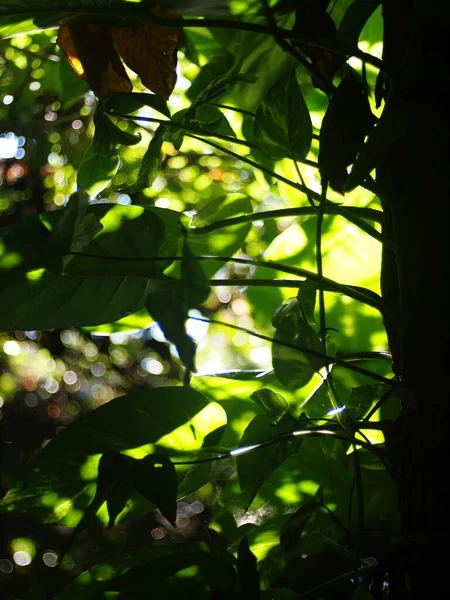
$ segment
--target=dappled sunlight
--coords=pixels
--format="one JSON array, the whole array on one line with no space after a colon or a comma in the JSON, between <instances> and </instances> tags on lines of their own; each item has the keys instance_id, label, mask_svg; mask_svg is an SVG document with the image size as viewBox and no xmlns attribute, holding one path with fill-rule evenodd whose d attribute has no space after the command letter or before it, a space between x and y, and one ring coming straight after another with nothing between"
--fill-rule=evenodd
<instances>
[{"instance_id":1,"label":"dappled sunlight","mask_svg":"<svg viewBox=\"0 0 450 600\"><path fill-rule=\"evenodd\" d=\"M225 410L218 403L210 403L190 420L180 427L168 434L160 438L157 442L158 445L169 449L191 451L200 449L205 435L209 433L218 427L226 424L227 418Z\"/></svg>"}]
</instances>

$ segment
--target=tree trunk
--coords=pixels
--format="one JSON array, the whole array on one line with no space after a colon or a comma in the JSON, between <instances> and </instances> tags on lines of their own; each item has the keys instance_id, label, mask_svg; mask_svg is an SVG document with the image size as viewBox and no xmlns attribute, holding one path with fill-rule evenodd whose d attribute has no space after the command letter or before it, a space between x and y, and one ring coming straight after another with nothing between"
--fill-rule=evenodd
<instances>
[{"instance_id":1,"label":"tree trunk","mask_svg":"<svg viewBox=\"0 0 450 600\"><path fill-rule=\"evenodd\" d=\"M429 598L437 591L444 592L448 575L444 566L446 553L448 468L446 458L446 440L448 417L448 392L444 368L444 351L446 323L446 297L448 282L448 245L444 228L448 225L444 211L448 202L447 149L448 113L445 106L448 46L448 10L446 3L426 2L407 0L384 0L383 5L384 29L384 59L390 78L386 86L386 109L393 109L405 117L406 126L387 144L377 164L377 180L386 218L386 234L392 237L395 253L385 249L382 272L382 291L386 301L400 309L400 320L396 323L386 323L396 374L401 385L402 413L386 440L397 470L399 482L399 505L402 521L402 534L391 549L386 564L392 598Z\"/></svg>"}]
</instances>

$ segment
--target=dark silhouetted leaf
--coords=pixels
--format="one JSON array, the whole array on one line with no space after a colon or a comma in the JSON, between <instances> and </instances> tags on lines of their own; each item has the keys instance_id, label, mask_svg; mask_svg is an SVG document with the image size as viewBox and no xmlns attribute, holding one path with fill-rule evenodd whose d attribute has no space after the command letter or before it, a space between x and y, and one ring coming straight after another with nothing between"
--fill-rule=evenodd
<instances>
[{"instance_id":1,"label":"dark silhouetted leaf","mask_svg":"<svg viewBox=\"0 0 450 600\"><path fill-rule=\"evenodd\" d=\"M299 303L299 308L302 313L304 319L308 324L313 325L316 323L315 316L315 310L317 291L317 284L310 280L306 280L299 283L299 287L297 295L297 299Z\"/></svg>"},{"instance_id":2,"label":"dark silhouetted leaf","mask_svg":"<svg viewBox=\"0 0 450 600\"><path fill-rule=\"evenodd\" d=\"M337 32L337 41L340 42L349 48L357 46L360 34L364 26L373 13L382 4L381 0L354 0L347 9L342 19Z\"/></svg>"},{"instance_id":3,"label":"dark silhouetted leaf","mask_svg":"<svg viewBox=\"0 0 450 600\"><path fill-rule=\"evenodd\" d=\"M276 331L275 335L275 339L297 345L305 349L303 350L297 350L293 348L275 343L272 343L272 360L275 373L280 382L290 388L300 388L306 385L317 371L325 365L326 361L308 352L309 349L316 353L323 353L324 349L317 334L312 327L302 320L299 319L296 330L288 331L283 328Z\"/></svg>"},{"instance_id":4,"label":"dark silhouetted leaf","mask_svg":"<svg viewBox=\"0 0 450 600\"><path fill-rule=\"evenodd\" d=\"M165 99L169 97L175 87L176 79L177 49L180 38L180 29L176 27L163 27L153 24L143 23L135 26L125 27L111 27L112 38L117 49L127 66L139 76L144 86Z\"/></svg>"},{"instance_id":5,"label":"dark silhouetted leaf","mask_svg":"<svg viewBox=\"0 0 450 600\"><path fill-rule=\"evenodd\" d=\"M294 26L292 31L300 36L315 37L332 41L336 40L336 26L331 16L327 11L329 0L303 0L296 3L295 17L296 17ZM323 77L323 81L313 75L312 80L313 85L328 94L330 91L332 79L340 65L344 62L344 58L323 48L305 43L296 44L302 51L310 57L313 65Z\"/></svg>"},{"instance_id":6,"label":"dark silhouetted leaf","mask_svg":"<svg viewBox=\"0 0 450 600\"><path fill-rule=\"evenodd\" d=\"M244 194L240 193L234 193L219 197L210 201L197 211L192 220L193 227L200 227L209 225L217 221L242 215L247 214L252 211L252 206L250 198Z\"/></svg>"},{"instance_id":7,"label":"dark silhouetted leaf","mask_svg":"<svg viewBox=\"0 0 450 600\"><path fill-rule=\"evenodd\" d=\"M195 107L203 105L218 99L225 94L232 90L235 85L240 82L253 83L258 79L254 75L241 73L242 61L237 61L227 73L221 75L209 83L203 91L198 96L192 106Z\"/></svg>"},{"instance_id":8,"label":"dark silhouetted leaf","mask_svg":"<svg viewBox=\"0 0 450 600\"><path fill-rule=\"evenodd\" d=\"M332 96L322 123L320 134L320 147L318 160L321 177L323 182L327 182L337 192L344 193L348 175L347 168L354 163L358 154L363 148L365 138L374 124L374 117L371 111L365 87L355 72L350 69L346 76L341 82Z\"/></svg>"},{"instance_id":9,"label":"dark silhouetted leaf","mask_svg":"<svg viewBox=\"0 0 450 600\"><path fill-rule=\"evenodd\" d=\"M209 296L210 286L207 278L194 255L185 240L183 248L180 279L164 282L156 293L150 292L147 298L147 307L150 314L159 324L166 338L175 345L181 360L189 371L195 371L195 365L194 361L196 346L191 337L186 333L185 322L188 317L188 311L206 300Z\"/></svg>"},{"instance_id":10,"label":"dark silhouetted leaf","mask_svg":"<svg viewBox=\"0 0 450 600\"><path fill-rule=\"evenodd\" d=\"M140 456L144 452L151 452L153 444L169 448L178 448L180 438L193 453L199 451L207 434L226 423L226 413L220 405L210 402L207 397L195 390L185 387L160 387L119 397L78 418L60 434L51 440L15 479L14 485L0 502L0 510L8 510L8 506L14 505L15 514L46 522L58 522L72 527L78 524L80 511L86 510L93 498L92 483L97 479L99 455L112 450L117 452L138 450ZM139 504L136 493L126 513L133 511L138 514L149 511L148 502ZM76 505L66 500L76 496ZM191 493L195 489L185 489L185 493ZM79 477L82 470L83 478Z\"/></svg>"},{"instance_id":11,"label":"dark silhouetted leaf","mask_svg":"<svg viewBox=\"0 0 450 600\"><path fill-rule=\"evenodd\" d=\"M255 403L263 409L272 420L273 422L277 422L289 409L289 405L286 399L280 394L276 393L269 389L262 389L253 393L250 397Z\"/></svg>"},{"instance_id":12,"label":"dark silhouetted leaf","mask_svg":"<svg viewBox=\"0 0 450 600\"><path fill-rule=\"evenodd\" d=\"M91 212L87 213L89 204L89 196L82 190L71 195L65 209L51 234L49 243L56 246L62 254L69 251L78 252L84 248L92 241L96 234L102 230L103 226L97 216Z\"/></svg>"},{"instance_id":13,"label":"dark silhouetted leaf","mask_svg":"<svg viewBox=\"0 0 450 600\"><path fill-rule=\"evenodd\" d=\"M116 451L107 451L101 457L98 466L98 471L95 496L75 528L71 536L64 546L60 554L59 560L60 564L67 553L76 539L82 532L92 521L103 503L109 499L127 476L128 468L128 462L126 457ZM115 519L125 506L128 498L121 495L120 498L121 502L117 504L117 500L113 500L110 506L113 512L109 512L110 519L110 523L114 524Z\"/></svg>"},{"instance_id":14,"label":"dark silhouetted leaf","mask_svg":"<svg viewBox=\"0 0 450 600\"><path fill-rule=\"evenodd\" d=\"M145 307L145 301L148 290L156 291L160 281L169 279L162 272L172 263L163 256L173 257L179 253L182 232L178 213L164 209L102 204L90 204L86 210L87 223L93 217L95 221L100 221L104 227L82 251L95 257L74 256L64 263L64 277L58 276L61 259L68 257L66 249L48 243L48 239L67 209L48 212L35 217L30 217L0 230L0 236L6 257L10 254L20 257L20 262L7 269L3 268L0 289L0 297L2 308L0 315L0 328L7 330L11 327L25 330L34 328L47 329L71 326L99 325L114 321ZM135 262L129 259L161 256L161 260ZM125 260L110 260L111 256L123 256ZM26 275L36 270L36 274Z\"/></svg>"},{"instance_id":15,"label":"dark silhouetted leaf","mask_svg":"<svg viewBox=\"0 0 450 600\"><path fill-rule=\"evenodd\" d=\"M267 157L273 160L279 160L283 158L290 158L294 160L303 160L308 154L312 138L312 125L310 115L296 78L295 69L278 81L269 91L263 100L257 111L254 123L254 140L259 150Z\"/></svg>"},{"instance_id":16,"label":"dark silhouetted leaf","mask_svg":"<svg viewBox=\"0 0 450 600\"><path fill-rule=\"evenodd\" d=\"M57 43L66 56L69 62L77 74L85 79L88 83L90 88L99 98L113 92L128 92L132 91L132 85L113 43L113 39L110 30L106 27L101 25L78 22L59 28Z\"/></svg>"},{"instance_id":17,"label":"dark silhouetted leaf","mask_svg":"<svg viewBox=\"0 0 450 600\"><path fill-rule=\"evenodd\" d=\"M247 537L244 536L239 544L237 554L238 584L242 597L248 600L259 600L260 596L260 577L257 568L257 559L250 549Z\"/></svg>"},{"instance_id":18,"label":"dark silhouetted leaf","mask_svg":"<svg viewBox=\"0 0 450 600\"><path fill-rule=\"evenodd\" d=\"M93 198L106 188L118 170L120 161L117 152L112 145L106 145L97 139L94 138L93 142L87 150L79 167L77 175L77 184L78 188L84 190Z\"/></svg>"},{"instance_id":19,"label":"dark silhouetted leaf","mask_svg":"<svg viewBox=\"0 0 450 600\"><path fill-rule=\"evenodd\" d=\"M133 482L136 488L144 497L155 505L161 512L164 517L176 528L176 505L178 485L176 471L174 465L168 457L162 454L155 453L147 456L140 460L135 461L132 467L132 472Z\"/></svg>"},{"instance_id":20,"label":"dark silhouetted leaf","mask_svg":"<svg viewBox=\"0 0 450 600\"><path fill-rule=\"evenodd\" d=\"M280 543L284 551L294 551L299 542L304 529L311 518L318 509L319 505L315 499L302 505L286 522L281 530L280 537Z\"/></svg>"},{"instance_id":21,"label":"dark silhouetted leaf","mask_svg":"<svg viewBox=\"0 0 450 600\"><path fill-rule=\"evenodd\" d=\"M144 106L150 107L164 115L170 118L170 112L166 102L161 96L154 94L135 92L137 93L113 93L104 98L105 111L106 110L114 114L130 114L137 111Z\"/></svg>"},{"instance_id":22,"label":"dark silhouetted leaf","mask_svg":"<svg viewBox=\"0 0 450 600\"><path fill-rule=\"evenodd\" d=\"M165 129L164 126L159 126L150 142L146 152L141 163L137 179L131 186L124 188L128 193L131 193L141 191L151 186L158 174L160 168L162 155L162 146L164 133Z\"/></svg>"},{"instance_id":23,"label":"dark silhouetted leaf","mask_svg":"<svg viewBox=\"0 0 450 600\"><path fill-rule=\"evenodd\" d=\"M235 60L233 54L225 49L220 49L210 56L207 63L203 66L187 91L186 94L188 98L191 102L195 101L205 89L210 84L225 73L229 72L233 65Z\"/></svg>"}]
</instances>

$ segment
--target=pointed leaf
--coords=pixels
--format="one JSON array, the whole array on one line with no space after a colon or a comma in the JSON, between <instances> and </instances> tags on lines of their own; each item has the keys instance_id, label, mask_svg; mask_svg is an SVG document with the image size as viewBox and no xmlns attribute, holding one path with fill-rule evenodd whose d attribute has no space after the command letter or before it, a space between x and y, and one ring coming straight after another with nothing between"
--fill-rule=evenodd
<instances>
[{"instance_id":1,"label":"pointed leaf","mask_svg":"<svg viewBox=\"0 0 450 600\"><path fill-rule=\"evenodd\" d=\"M82 190L71 195L65 209L52 232L50 238L49 243L58 247L61 252L79 252L91 242L97 233L101 231L103 227L97 216L91 212L87 213L89 204L89 197L87 193Z\"/></svg>"},{"instance_id":2,"label":"pointed leaf","mask_svg":"<svg viewBox=\"0 0 450 600\"><path fill-rule=\"evenodd\" d=\"M216 100L231 90L237 83L242 82L253 83L257 80L255 76L248 74L244 74L240 72L242 65L242 60L235 64L228 72L219 76L209 84L206 87L199 95L193 104L193 106L199 106Z\"/></svg>"},{"instance_id":3,"label":"pointed leaf","mask_svg":"<svg viewBox=\"0 0 450 600\"><path fill-rule=\"evenodd\" d=\"M238 581L239 588L243 598L247 600L259 600L260 596L260 577L257 568L257 559L250 549L247 537L245 535L238 546L237 557Z\"/></svg>"},{"instance_id":4,"label":"pointed leaf","mask_svg":"<svg viewBox=\"0 0 450 600\"><path fill-rule=\"evenodd\" d=\"M304 320L309 324L313 326L316 322L315 317L315 310L317 291L317 287L316 283L310 280L306 280L299 283L299 287L297 297Z\"/></svg>"},{"instance_id":5,"label":"pointed leaf","mask_svg":"<svg viewBox=\"0 0 450 600\"><path fill-rule=\"evenodd\" d=\"M319 505L316 500L312 500L312 501L304 503L286 522L283 527L280 534L280 543L284 551L295 551L305 527L311 518L319 508Z\"/></svg>"},{"instance_id":6,"label":"pointed leaf","mask_svg":"<svg viewBox=\"0 0 450 600\"><path fill-rule=\"evenodd\" d=\"M64 525L75 526L79 520L80 511L86 510L95 495L91 484L97 480L99 456L112 450L140 458L153 451L153 445L169 450L193 452L199 451L207 434L226 423L226 413L220 405L210 402L203 394L186 387L162 387L118 397L87 414L80 416L59 435L51 440L15 479L13 486L0 502L0 510L9 512L11 505L15 514L46 522L59 522ZM133 501L124 510L123 519L132 512L136 515L149 511L149 505L141 496L131 490ZM185 489L186 493L192 493L193 489ZM76 498L76 504L67 499ZM104 513L98 517L104 519Z\"/></svg>"},{"instance_id":7,"label":"pointed leaf","mask_svg":"<svg viewBox=\"0 0 450 600\"><path fill-rule=\"evenodd\" d=\"M146 152L142 160L137 179L131 186L124 188L128 193L133 193L141 191L151 186L158 174L160 168L162 153L163 134L165 130L165 126L159 126L150 142Z\"/></svg>"},{"instance_id":8,"label":"pointed leaf","mask_svg":"<svg viewBox=\"0 0 450 600\"><path fill-rule=\"evenodd\" d=\"M268 417L274 422L277 422L289 409L289 405L286 399L280 394L276 393L269 389L262 389L253 393L250 398L267 413Z\"/></svg>"},{"instance_id":9,"label":"pointed leaf","mask_svg":"<svg viewBox=\"0 0 450 600\"><path fill-rule=\"evenodd\" d=\"M137 490L148 500L154 504L161 512L164 517L171 523L173 527L176 527L176 517L177 509L176 505L178 485L176 471L174 465L168 457L162 454L155 453L147 456L140 460L135 461L132 468L132 475L134 484Z\"/></svg>"},{"instance_id":10,"label":"pointed leaf","mask_svg":"<svg viewBox=\"0 0 450 600\"><path fill-rule=\"evenodd\" d=\"M347 168L354 163L364 144L365 139L374 123L374 117L371 111L367 95L367 91L355 72L349 69L347 76L341 82L332 96L322 123L320 134L320 147L318 159L322 181L327 182L337 192L344 193L348 177Z\"/></svg>"},{"instance_id":11,"label":"pointed leaf","mask_svg":"<svg viewBox=\"0 0 450 600\"><path fill-rule=\"evenodd\" d=\"M156 293L149 293L147 300L147 307L150 314L159 324L166 338L175 345L181 360L189 371L195 371L195 365L194 361L196 346L191 337L186 333L185 322L188 317L188 311L205 301L209 297L210 288L208 280L194 255L185 240L183 246L183 253L181 263L181 273L180 280L167 281Z\"/></svg>"},{"instance_id":12,"label":"pointed leaf","mask_svg":"<svg viewBox=\"0 0 450 600\"><path fill-rule=\"evenodd\" d=\"M91 523L101 506L111 495L127 475L128 463L126 457L115 451L108 451L103 454L99 462L95 496L75 528L72 534L64 546L60 554L59 560L60 564L76 539L82 532ZM113 518L113 520L123 509L127 500Z\"/></svg>"},{"instance_id":13,"label":"pointed leaf","mask_svg":"<svg viewBox=\"0 0 450 600\"><path fill-rule=\"evenodd\" d=\"M221 220L247 214L252 212L252 206L250 198L244 194L240 193L233 193L213 199L199 209L192 219L192 226L197 227L206 226Z\"/></svg>"},{"instance_id":14,"label":"pointed leaf","mask_svg":"<svg viewBox=\"0 0 450 600\"><path fill-rule=\"evenodd\" d=\"M160 95L145 93L113 93L104 98L105 110L114 114L130 114L136 112L142 107L147 106L170 118L170 111L165 100Z\"/></svg>"},{"instance_id":15,"label":"pointed leaf","mask_svg":"<svg viewBox=\"0 0 450 600\"><path fill-rule=\"evenodd\" d=\"M140 78L144 86L165 99L169 97L175 87L176 79L177 49L180 38L180 29L176 27L164 27L147 23L143 23L135 26L125 27L110 27L115 46L124 61Z\"/></svg>"},{"instance_id":16,"label":"pointed leaf","mask_svg":"<svg viewBox=\"0 0 450 600\"><path fill-rule=\"evenodd\" d=\"M349 48L357 46L360 34L364 26L374 12L381 4L382 0L354 0L347 9L342 19L337 32L337 41Z\"/></svg>"},{"instance_id":17,"label":"pointed leaf","mask_svg":"<svg viewBox=\"0 0 450 600\"><path fill-rule=\"evenodd\" d=\"M94 137L94 140L87 150L79 167L77 174L77 187L87 192L91 198L94 198L104 190L117 172L119 167L119 157L114 148L107 146Z\"/></svg>"},{"instance_id":18,"label":"pointed leaf","mask_svg":"<svg viewBox=\"0 0 450 600\"><path fill-rule=\"evenodd\" d=\"M224 49L219 49L209 57L208 61L201 69L198 74L192 82L190 88L187 90L186 95L191 102L195 101L203 92L205 88L223 74L228 72L232 67L234 63L234 58L232 53Z\"/></svg>"},{"instance_id":19,"label":"pointed leaf","mask_svg":"<svg viewBox=\"0 0 450 600\"><path fill-rule=\"evenodd\" d=\"M303 335L293 339L290 335L282 333L276 333L275 338L280 341L300 345L304 347L305 351L298 350L285 346L274 343L272 343L272 359L275 373L279 381L288 388L299 389L307 385L314 375L325 363L318 362L319 359L311 357L306 350L310 349L320 352L322 348L314 331L311 328L306 331L307 335ZM310 327L305 324L305 328Z\"/></svg>"},{"instance_id":20,"label":"pointed leaf","mask_svg":"<svg viewBox=\"0 0 450 600\"><path fill-rule=\"evenodd\" d=\"M312 125L310 116L296 77L295 70L293 70L276 83L269 91L263 100L257 111L254 123L254 139L259 150L267 157L273 160L279 160L285 158L290 158L294 160L303 160L308 154L312 139Z\"/></svg>"},{"instance_id":21,"label":"pointed leaf","mask_svg":"<svg viewBox=\"0 0 450 600\"><path fill-rule=\"evenodd\" d=\"M76 22L60 28L58 34L57 43L66 56L70 64L77 74L88 82L90 88L98 97L102 97L111 92L128 92L132 90L132 85L113 43L113 39L110 30L104 26L80 22Z\"/></svg>"}]
</instances>

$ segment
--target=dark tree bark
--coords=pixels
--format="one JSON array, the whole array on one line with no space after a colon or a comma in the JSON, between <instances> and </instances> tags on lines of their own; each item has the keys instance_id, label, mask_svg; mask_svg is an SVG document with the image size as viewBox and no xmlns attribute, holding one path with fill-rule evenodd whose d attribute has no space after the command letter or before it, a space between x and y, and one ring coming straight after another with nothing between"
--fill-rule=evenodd
<instances>
[{"instance_id":1,"label":"dark tree bark","mask_svg":"<svg viewBox=\"0 0 450 600\"><path fill-rule=\"evenodd\" d=\"M402 521L402 534L389 553L386 566L393 598L427 598L446 589L448 576L445 562L448 525L447 492L449 488L447 459L448 389L446 374L446 334L448 275L447 211L448 193L448 112L445 107L449 19L446 3L399 0L384 0L383 5L384 29L384 59L390 78L385 86L386 100L385 115L389 111L398 118L398 131L394 130L378 159L377 178L386 217L386 233L393 241L395 252L384 251L381 288L386 301L399 308L400 317L397 323L385 323L399 383L403 412L386 439L399 479L399 505Z\"/></svg>"}]
</instances>

